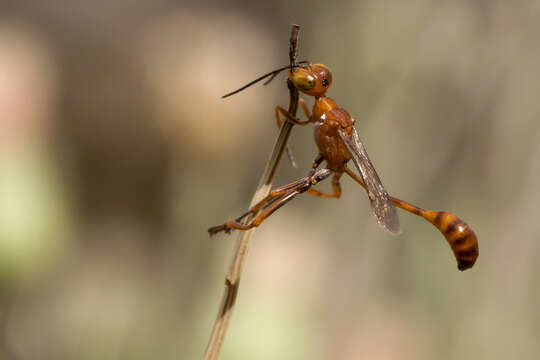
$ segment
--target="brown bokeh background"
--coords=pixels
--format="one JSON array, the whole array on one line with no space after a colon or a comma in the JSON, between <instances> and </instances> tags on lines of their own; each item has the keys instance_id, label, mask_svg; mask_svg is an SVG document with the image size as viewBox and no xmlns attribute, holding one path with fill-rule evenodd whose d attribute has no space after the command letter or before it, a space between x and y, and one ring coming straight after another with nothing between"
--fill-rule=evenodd
<instances>
[{"instance_id":1,"label":"brown bokeh background","mask_svg":"<svg viewBox=\"0 0 540 360\"><path fill-rule=\"evenodd\" d=\"M201 359L217 311L236 236L207 237L206 228L245 211L278 132L273 114L275 104L288 104L283 75L266 87L257 86L223 101L219 96L262 74L286 63L290 23L301 24L300 58L325 63L333 69L334 83L328 94L356 118L358 130L383 181L392 194L426 208L456 212L474 228L480 240L480 257L474 269L461 274L443 237L427 222L402 212L403 235L393 238L376 226L363 189L344 178L344 197L338 201L301 196L274 215L256 232L234 314L221 359L531 359L540 357L540 268L538 264L540 225L536 220L540 178L540 2L532 0L500 1L373 0L334 2L171 1L159 0L84 1L2 1L0 11L0 359ZM301 168L295 169L283 161L275 185L304 176L316 152L310 128L295 128L290 143Z\"/></svg>"}]
</instances>

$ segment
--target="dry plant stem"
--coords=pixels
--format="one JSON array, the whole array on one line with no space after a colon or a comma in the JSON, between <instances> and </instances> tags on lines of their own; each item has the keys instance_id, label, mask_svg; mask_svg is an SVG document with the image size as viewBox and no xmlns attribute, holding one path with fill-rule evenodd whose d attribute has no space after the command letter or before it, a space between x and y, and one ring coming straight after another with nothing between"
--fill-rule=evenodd
<instances>
[{"instance_id":1,"label":"dry plant stem","mask_svg":"<svg viewBox=\"0 0 540 360\"><path fill-rule=\"evenodd\" d=\"M227 331L237 295L242 272L248 250L251 237L255 228L244 232L239 232L241 237L237 243L235 254L228 273L225 280L225 288L222 300L214 327L205 353L204 360L216 360L219 355L225 335ZM257 203L269 194L277 167L285 149L293 124L286 120L282 125L277 139L258 186L251 201L250 207ZM292 25L289 52L291 67L296 65L298 32L300 28L298 25ZM299 96L298 91L289 80L287 82L290 94L288 112L295 117L297 112ZM244 220L246 222L250 221L252 217L249 217Z\"/></svg>"}]
</instances>

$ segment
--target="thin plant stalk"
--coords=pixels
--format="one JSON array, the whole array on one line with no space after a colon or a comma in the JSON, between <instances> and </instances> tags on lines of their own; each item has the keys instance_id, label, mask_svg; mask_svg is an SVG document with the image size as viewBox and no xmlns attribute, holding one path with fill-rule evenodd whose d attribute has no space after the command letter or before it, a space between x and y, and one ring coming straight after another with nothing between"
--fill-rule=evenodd
<instances>
[{"instance_id":1,"label":"thin plant stalk","mask_svg":"<svg viewBox=\"0 0 540 360\"><path fill-rule=\"evenodd\" d=\"M204 360L217 360L228 328L237 297L242 272L246 259L249 248L251 237L255 229L253 229L243 232L238 232L241 234L236 246L232 263L225 279L225 287L223 297L208 345L204 356ZM269 194L276 171L288 141L293 125L290 121L284 121L258 186L253 196L250 207L257 203ZM296 25L292 25L291 34L289 45L289 56L291 68L292 70L296 64L298 41L298 34L301 26ZM287 84L290 96L288 110L292 116L296 116L298 107L299 95L298 91L288 79ZM254 216L244 219L247 224Z\"/></svg>"}]
</instances>

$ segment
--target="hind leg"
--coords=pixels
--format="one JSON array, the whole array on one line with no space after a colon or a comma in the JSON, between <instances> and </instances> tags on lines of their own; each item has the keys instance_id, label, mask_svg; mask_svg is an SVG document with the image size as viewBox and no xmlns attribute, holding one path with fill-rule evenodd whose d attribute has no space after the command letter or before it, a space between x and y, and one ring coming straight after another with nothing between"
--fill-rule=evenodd
<instances>
[{"instance_id":1,"label":"hind leg","mask_svg":"<svg viewBox=\"0 0 540 360\"><path fill-rule=\"evenodd\" d=\"M322 169L311 175L307 176L292 183L281 187L273 191L266 197L234 221L228 221L223 224L209 228L208 232L212 235L222 231L230 232L234 229L241 230L247 230L260 225L266 219L282 206L294 198L295 196L308 190L314 185L330 176L331 171L327 169ZM246 224L242 224L241 220L249 215L260 213Z\"/></svg>"}]
</instances>

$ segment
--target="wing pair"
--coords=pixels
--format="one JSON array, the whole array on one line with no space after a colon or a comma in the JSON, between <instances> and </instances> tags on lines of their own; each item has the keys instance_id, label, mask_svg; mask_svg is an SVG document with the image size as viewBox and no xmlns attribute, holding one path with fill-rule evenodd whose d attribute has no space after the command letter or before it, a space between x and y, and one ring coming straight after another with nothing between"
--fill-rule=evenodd
<instances>
[{"instance_id":1,"label":"wing pair","mask_svg":"<svg viewBox=\"0 0 540 360\"><path fill-rule=\"evenodd\" d=\"M345 129L339 129L339 134L344 143L352 156L352 159L366 187L372 210L379 224L391 233L396 234L400 234L400 226L397 211L372 164L366 151L356 132L355 128L351 127L352 130L349 135Z\"/></svg>"}]
</instances>

